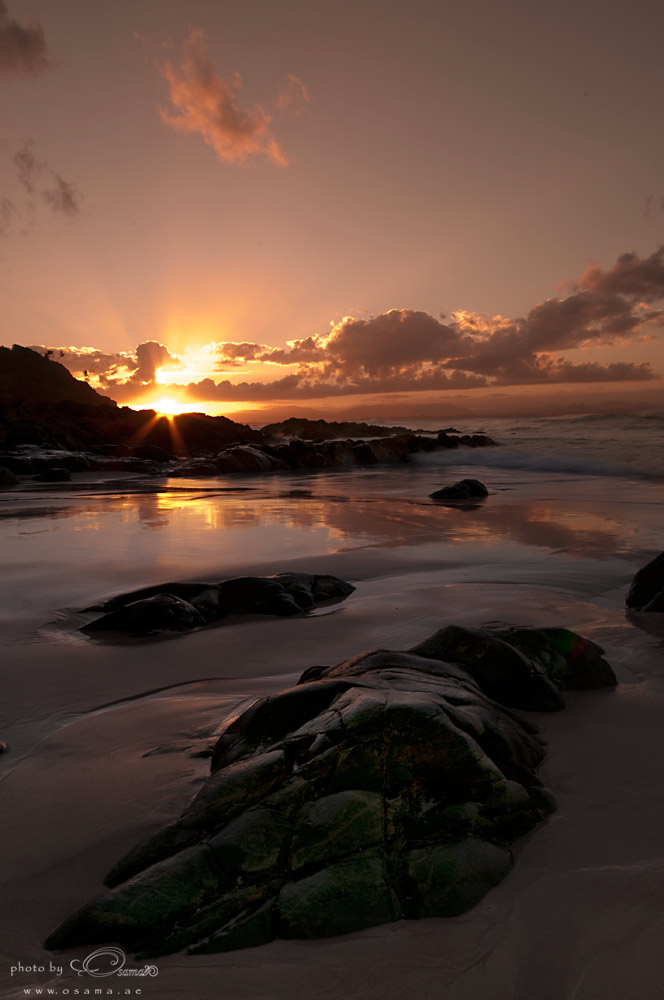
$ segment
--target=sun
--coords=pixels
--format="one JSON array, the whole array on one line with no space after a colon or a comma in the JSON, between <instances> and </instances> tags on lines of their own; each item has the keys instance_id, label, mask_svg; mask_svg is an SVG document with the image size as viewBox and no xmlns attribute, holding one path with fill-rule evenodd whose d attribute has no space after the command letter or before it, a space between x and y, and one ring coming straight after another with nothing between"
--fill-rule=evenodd
<instances>
[{"instance_id":1,"label":"sun","mask_svg":"<svg viewBox=\"0 0 664 1000\"><path fill-rule=\"evenodd\" d=\"M164 416L171 417L187 411L187 405L175 399L168 397L161 397L150 404L150 408L155 409L159 416Z\"/></svg>"}]
</instances>

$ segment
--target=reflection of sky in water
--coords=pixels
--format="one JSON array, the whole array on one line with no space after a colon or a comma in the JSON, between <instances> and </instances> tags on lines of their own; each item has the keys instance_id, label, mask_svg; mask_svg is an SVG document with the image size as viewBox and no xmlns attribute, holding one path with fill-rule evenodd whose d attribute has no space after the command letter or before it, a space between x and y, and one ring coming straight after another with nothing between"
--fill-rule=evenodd
<instances>
[{"instance_id":1,"label":"reflection of sky in water","mask_svg":"<svg viewBox=\"0 0 664 1000\"><path fill-rule=\"evenodd\" d=\"M103 592L137 583L225 575L224 567L272 563L276 572L290 559L374 546L393 547L425 544L439 548L442 560L447 549L476 561L480 549L488 559L509 560L517 551L534 556L538 550L601 560L659 546L662 494L649 494L647 484L640 484L637 495L629 483L607 490L607 480L591 482L547 477L527 484L505 474L491 485L496 492L472 511L435 504L424 498L437 484L428 470L401 467L363 472L262 479L244 480L244 490L223 491L201 482L162 492L86 495L50 493L42 499L32 496L22 504L17 496L0 506L0 541L5 569L5 587L11 582L10 606L20 602L23 587L52 588L56 580L63 606L99 589L99 580L104 580Z\"/></svg>"}]
</instances>

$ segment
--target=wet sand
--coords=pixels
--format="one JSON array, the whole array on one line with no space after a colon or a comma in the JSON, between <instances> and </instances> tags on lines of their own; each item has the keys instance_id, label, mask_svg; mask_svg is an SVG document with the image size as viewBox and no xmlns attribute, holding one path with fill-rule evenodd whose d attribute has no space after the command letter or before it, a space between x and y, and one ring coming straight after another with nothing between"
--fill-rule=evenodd
<instances>
[{"instance_id":1,"label":"wet sand","mask_svg":"<svg viewBox=\"0 0 664 1000\"><path fill-rule=\"evenodd\" d=\"M11 747L1 758L3 813L3 928L0 973L4 997L25 996L24 989L108 987L109 979L83 981L72 972L48 972L91 950L52 955L41 942L55 924L100 890L105 872L139 839L177 816L204 780L210 762L193 755L211 743L222 720L238 704L291 684L311 664L333 663L371 647L406 648L447 623L476 624L489 620L571 626L602 644L622 683L617 691L571 695L565 713L529 716L541 726L549 750L540 775L559 800L552 819L519 844L515 870L478 906L461 918L396 923L349 936L312 942L282 942L221 956L170 956L157 960L158 975L139 984L147 998L374 998L531 1000L654 998L661 996L664 853L661 843L664 664L661 639L624 618L624 592L635 570L661 549L662 491L656 483L491 469L454 469L454 479L470 473L488 483L492 496L472 510L440 506L425 498L450 476L421 462L414 467L231 480L76 484L2 495L0 541L5 558L2 594L3 725L0 734ZM104 644L76 633L80 607L117 592L170 579L214 579L288 569L334 573L357 585L349 600L294 619L240 618L210 629L164 639ZM15 964L46 966L44 973L8 973Z\"/></svg>"}]
</instances>

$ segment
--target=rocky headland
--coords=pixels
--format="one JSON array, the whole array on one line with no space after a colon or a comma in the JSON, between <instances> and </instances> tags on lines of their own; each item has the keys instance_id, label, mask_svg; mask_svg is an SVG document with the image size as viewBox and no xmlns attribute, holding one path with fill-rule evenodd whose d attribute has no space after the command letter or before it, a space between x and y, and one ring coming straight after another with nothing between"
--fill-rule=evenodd
<instances>
[{"instance_id":1,"label":"rocky headland","mask_svg":"<svg viewBox=\"0 0 664 1000\"><path fill-rule=\"evenodd\" d=\"M202 413L185 413L170 418L153 411L122 407L71 376L62 365L27 348L15 346L11 350L0 347L0 490L17 486L23 476L45 482L67 482L75 472L108 471L195 478L233 473L265 473L304 469L339 468L403 462L416 452L458 448L494 446L496 442L483 434L462 434L450 428L433 433L354 422L331 422L294 418L257 429L222 416L212 417Z\"/></svg>"}]
</instances>

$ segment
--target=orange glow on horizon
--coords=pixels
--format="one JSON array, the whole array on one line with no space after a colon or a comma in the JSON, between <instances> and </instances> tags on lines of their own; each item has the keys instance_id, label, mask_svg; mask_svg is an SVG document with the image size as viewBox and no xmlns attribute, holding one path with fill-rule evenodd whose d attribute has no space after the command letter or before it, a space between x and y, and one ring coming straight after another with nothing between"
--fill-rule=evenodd
<instances>
[{"instance_id":1,"label":"orange glow on horizon","mask_svg":"<svg viewBox=\"0 0 664 1000\"><path fill-rule=\"evenodd\" d=\"M155 398L142 398L138 400L127 401L124 405L135 410L155 410L158 417L164 416L170 419L176 416L188 413L202 413L209 416L228 416L234 413L248 409L259 410L264 408L262 404L249 403L244 401L232 402L209 400L178 398L171 396L159 396Z\"/></svg>"}]
</instances>

